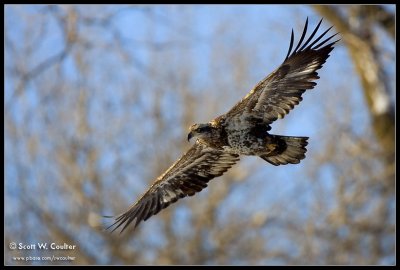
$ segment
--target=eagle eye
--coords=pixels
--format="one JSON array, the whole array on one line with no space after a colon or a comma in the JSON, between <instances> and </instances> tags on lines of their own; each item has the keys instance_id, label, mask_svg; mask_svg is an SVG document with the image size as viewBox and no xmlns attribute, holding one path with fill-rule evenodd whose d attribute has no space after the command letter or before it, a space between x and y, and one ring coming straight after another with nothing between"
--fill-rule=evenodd
<instances>
[{"instance_id":1,"label":"eagle eye","mask_svg":"<svg viewBox=\"0 0 400 270\"><path fill-rule=\"evenodd\" d=\"M204 126L199 128L199 132L203 133L204 132L208 132L212 129L208 126Z\"/></svg>"}]
</instances>

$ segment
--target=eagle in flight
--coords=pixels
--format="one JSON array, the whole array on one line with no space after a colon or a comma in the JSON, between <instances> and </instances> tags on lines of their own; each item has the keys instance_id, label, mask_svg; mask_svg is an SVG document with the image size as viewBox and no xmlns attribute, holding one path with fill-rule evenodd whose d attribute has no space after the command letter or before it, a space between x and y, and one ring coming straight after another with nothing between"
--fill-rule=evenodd
<instances>
[{"instance_id":1,"label":"eagle in flight","mask_svg":"<svg viewBox=\"0 0 400 270\"><path fill-rule=\"evenodd\" d=\"M297 45L293 51L294 34L292 28L289 50L282 64L274 71L260 82L241 100L228 112L204 124L194 124L189 128L188 141L193 137L197 138L195 144L167 170L157 178L147 191L125 212L115 218L115 222L107 229L114 227L113 231L123 225L121 232L125 230L129 224L135 221L134 227L181 198L191 196L205 188L210 180L223 174L237 162L241 155L258 156L269 163L275 165L296 164L305 158L306 148L308 137L286 136L269 134L271 124L278 118L282 118L302 100L302 95L306 90L314 88L319 77L317 72L326 61L338 40L328 43L337 33L329 37L325 36L331 27L314 39L323 19L303 44L307 32L308 22L307 18L303 32Z\"/></svg>"}]
</instances>

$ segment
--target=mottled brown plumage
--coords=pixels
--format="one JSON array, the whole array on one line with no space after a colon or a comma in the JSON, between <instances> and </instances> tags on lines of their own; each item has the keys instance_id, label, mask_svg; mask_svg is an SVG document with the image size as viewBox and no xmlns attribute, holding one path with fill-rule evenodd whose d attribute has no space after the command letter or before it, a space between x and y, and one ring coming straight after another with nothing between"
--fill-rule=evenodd
<instances>
[{"instance_id":1,"label":"mottled brown plumage","mask_svg":"<svg viewBox=\"0 0 400 270\"><path fill-rule=\"evenodd\" d=\"M282 118L302 100L301 95L307 90L316 87L315 81L319 78L317 72L325 62L337 40L326 45L336 34L320 41L331 28L327 30L318 37L313 39L322 21L322 19L313 32L304 43L308 25L308 18L302 35L295 49L292 51L294 36L292 29L291 41L287 55L283 63L274 71L259 83L240 101L228 112L205 124L196 124L191 126L188 138L197 137L195 144L175 163L163 174L157 178L150 188L124 213L116 217L115 223L108 228L115 226L114 230L125 224L121 231L125 230L128 225L135 220L135 227L142 221L146 220L179 199L187 196L191 196L207 187L208 181L223 174L238 161L240 155L255 155L274 165L291 164L299 163L305 156L308 137L294 137L269 134L270 124L278 118Z\"/></svg>"}]
</instances>

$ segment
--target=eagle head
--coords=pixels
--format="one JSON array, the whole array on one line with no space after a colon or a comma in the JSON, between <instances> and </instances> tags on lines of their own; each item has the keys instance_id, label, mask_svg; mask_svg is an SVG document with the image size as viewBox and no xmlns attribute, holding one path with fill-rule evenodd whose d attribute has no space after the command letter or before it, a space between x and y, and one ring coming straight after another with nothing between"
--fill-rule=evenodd
<instances>
[{"instance_id":1,"label":"eagle head","mask_svg":"<svg viewBox=\"0 0 400 270\"><path fill-rule=\"evenodd\" d=\"M188 140L189 142L192 137L196 137L205 138L210 136L212 132L212 128L210 123L206 123L208 124L196 124L192 125L189 129Z\"/></svg>"}]
</instances>

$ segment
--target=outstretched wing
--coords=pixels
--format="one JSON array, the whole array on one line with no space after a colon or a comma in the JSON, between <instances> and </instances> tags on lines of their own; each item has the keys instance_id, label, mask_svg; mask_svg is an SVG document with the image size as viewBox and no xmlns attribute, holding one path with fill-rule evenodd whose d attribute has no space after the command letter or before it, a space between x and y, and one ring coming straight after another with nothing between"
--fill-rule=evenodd
<instances>
[{"instance_id":1,"label":"outstretched wing","mask_svg":"<svg viewBox=\"0 0 400 270\"><path fill-rule=\"evenodd\" d=\"M307 31L308 22L307 18L303 32L299 42L293 52L291 52L293 45L294 35L292 29L291 40L287 56L284 61L277 69L264 79L257 84L248 94L226 114L228 121L234 121L243 117L262 120L263 123L270 124L278 118L283 118L296 105L302 100L301 96L306 90L314 88L316 85L315 80L320 79L316 71L320 69L329 56L329 53L333 50L333 46L338 40L323 46L337 34L335 34L321 41L320 41L332 27L331 27L314 40L313 39L322 21L320 21L315 29L306 42L302 45L304 39Z\"/></svg>"},{"instance_id":2,"label":"outstretched wing","mask_svg":"<svg viewBox=\"0 0 400 270\"><path fill-rule=\"evenodd\" d=\"M159 176L152 186L146 191L144 195L125 212L115 218L115 223L111 225L108 229L115 226L114 230L125 224L121 232L125 230L128 225L136 219L135 227L142 221L146 220L179 199L187 196L191 196L207 187L208 181L216 177L220 176L239 160L239 156L235 154L231 154L208 147L196 141L196 143L176 162L163 174Z\"/></svg>"}]
</instances>

